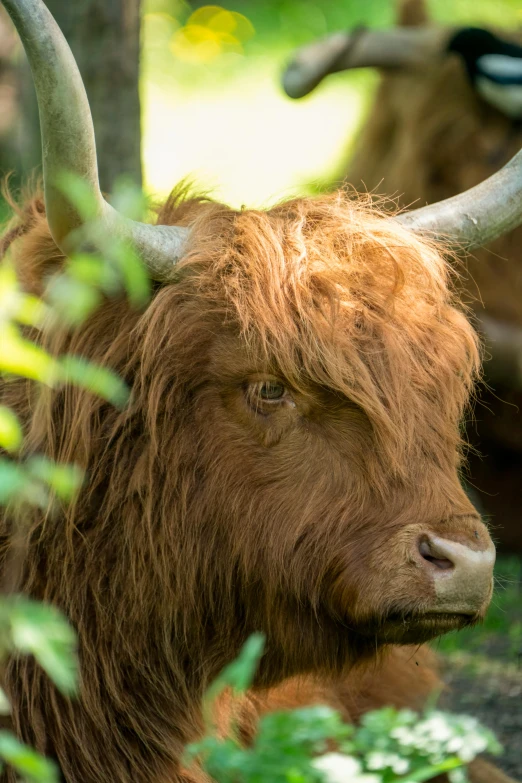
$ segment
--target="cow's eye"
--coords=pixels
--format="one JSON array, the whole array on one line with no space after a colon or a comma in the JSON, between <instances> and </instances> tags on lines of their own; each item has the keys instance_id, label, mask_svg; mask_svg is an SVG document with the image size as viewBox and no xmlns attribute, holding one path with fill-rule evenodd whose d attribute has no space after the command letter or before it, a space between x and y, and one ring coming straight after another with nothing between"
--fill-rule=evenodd
<instances>
[{"instance_id":1,"label":"cow's eye","mask_svg":"<svg viewBox=\"0 0 522 783\"><path fill-rule=\"evenodd\" d=\"M292 407L296 406L286 386L277 379L265 379L248 384L246 396L251 407L258 413L268 413L281 406L286 405Z\"/></svg>"},{"instance_id":2,"label":"cow's eye","mask_svg":"<svg viewBox=\"0 0 522 783\"><path fill-rule=\"evenodd\" d=\"M276 401L282 399L284 396L286 391L284 385L275 381L267 381L260 384L259 383L258 394L261 399L268 401Z\"/></svg>"}]
</instances>

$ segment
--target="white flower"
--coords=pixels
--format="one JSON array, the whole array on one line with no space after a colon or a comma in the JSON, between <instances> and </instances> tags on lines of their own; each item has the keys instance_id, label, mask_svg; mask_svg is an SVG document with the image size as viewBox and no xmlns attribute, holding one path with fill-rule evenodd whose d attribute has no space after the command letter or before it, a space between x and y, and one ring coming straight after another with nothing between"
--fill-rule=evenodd
<instances>
[{"instance_id":1,"label":"white flower","mask_svg":"<svg viewBox=\"0 0 522 783\"><path fill-rule=\"evenodd\" d=\"M388 758L388 754L380 752L373 752L368 755L366 761L367 768L371 770L377 770L384 769L389 765Z\"/></svg>"},{"instance_id":2,"label":"white flower","mask_svg":"<svg viewBox=\"0 0 522 783\"><path fill-rule=\"evenodd\" d=\"M443 742L447 741L452 735L452 730L443 716L435 714L430 718L420 723L417 728L420 733L427 734L432 739L436 741Z\"/></svg>"},{"instance_id":3,"label":"white flower","mask_svg":"<svg viewBox=\"0 0 522 783\"><path fill-rule=\"evenodd\" d=\"M396 754L392 753L372 752L367 756L366 763L367 768L371 770L383 770L388 768L397 774L403 774L408 771L410 765L407 760Z\"/></svg>"},{"instance_id":4,"label":"white flower","mask_svg":"<svg viewBox=\"0 0 522 783\"><path fill-rule=\"evenodd\" d=\"M457 736L453 736L448 742L446 748L449 753L458 753L462 749L465 744L465 738Z\"/></svg>"},{"instance_id":5,"label":"white flower","mask_svg":"<svg viewBox=\"0 0 522 783\"><path fill-rule=\"evenodd\" d=\"M458 768L447 772L450 783L467 783L468 779L465 770L462 768Z\"/></svg>"},{"instance_id":6,"label":"white flower","mask_svg":"<svg viewBox=\"0 0 522 783\"><path fill-rule=\"evenodd\" d=\"M459 723L463 730L467 733L474 733L481 728L479 722L474 717L463 715L465 716L459 716Z\"/></svg>"},{"instance_id":7,"label":"white flower","mask_svg":"<svg viewBox=\"0 0 522 783\"><path fill-rule=\"evenodd\" d=\"M361 774L361 766L360 762L353 758L339 753L329 753L315 759L312 763L314 767L325 774L325 780L329 783L352 783L353 778Z\"/></svg>"},{"instance_id":8,"label":"white flower","mask_svg":"<svg viewBox=\"0 0 522 783\"><path fill-rule=\"evenodd\" d=\"M337 753L329 753L315 759L312 763L314 767L325 775L325 780L328 783L381 783L380 776L369 774L363 774L360 762L354 758Z\"/></svg>"},{"instance_id":9,"label":"white flower","mask_svg":"<svg viewBox=\"0 0 522 783\"><path fill-rule=\"evenodd\" d=\"M395 728L390 731L390 736L398 741L402 745L406 747L414 744L416 740L414 733L412 728L400 726Z\"/></svg>"},{"instance_id":10,"label":"white flower","mask_svg":"<svg viewBox=\"0 0 522 783\"><path fill-rule=\"evenodd\" d=\"M481 738L471 737L458 752L458 756L463 762L468 763L474 760L478 754L487 748L487 742Z\"/></svg>"},{"instance_id":11,"label":"white flower","mask_svg":"<svg viewBox=\"0 0 522 783\"><path fill-rule=\"evenodd\" d=\"M409 761L405 759L398 756L395 757L390 765L392 769L396 774L401 775L407 772L410 766Z\"/></svg>"},{"instance_id":12,"label":"white flower","mask_svg":"<svg viewBox=\"0 0 522 783\"><path fill-rule=\"evenodd\" d=\"M477 755L481 753L487 749L488 743L487 738L483 735L472 735L469 740L470 749Z\"/></svg>"}]
</instances>

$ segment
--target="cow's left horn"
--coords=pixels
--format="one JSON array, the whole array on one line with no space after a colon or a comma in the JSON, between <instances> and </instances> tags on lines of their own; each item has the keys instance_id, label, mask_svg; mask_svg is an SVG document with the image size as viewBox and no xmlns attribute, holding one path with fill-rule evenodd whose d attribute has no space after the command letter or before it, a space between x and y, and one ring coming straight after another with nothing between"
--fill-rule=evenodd
<instances>
[{"instance_id":1,"label":"cow's left horn","mask_svg":"<svg viewBox=\"0 0 522 783\"><path fill-rule=\"evenodd\" d=\"M409 228L446 242L456 249L469 250L483 246L518 227L522 222L522 151L520 151L499 171L478 185L460 194L442 201L399 215L396 219Z\"/></svg>"},{"instance_id":2,"label":"cow's left horn","mask_svg":"<svg viewBox=\"0 0 522 783\"><path fill-rule=\"evenodd\" d=\"M368 67L387 68L412 68L436 60L443 52L451 31L447 28L425 26L427 27L398 27L385 30L357 28L349 32L339 32L301 48L287 67L283 75L282 84L289 97L297 99L306 95L314 89L327 75L345 70Z\"/></svg>"},{"instance_id":3,"label":"cow's left horn","mask_svg":"<svg viewBox=\"0 0 522 783\"><path fill-rule=\"evenodd\" d=\"M103 198L99 184L94 132L91 114L85 89L76 63L64 36L42 0L1 0L18 31L30 64L38 100L42 141L43 167L46 210L50 231L58 247L65 252L72 250L71 234L82 226L82 218L57 186L60 174L65 171L78 175L89 185L97 208L97 216L112 235L116 234L128 242L140 255L153 277L161 279L168 278L181 255L188 233L186 228L169 226L154 226L129 220L118 213Z\"/></svg>"}]
</instances>

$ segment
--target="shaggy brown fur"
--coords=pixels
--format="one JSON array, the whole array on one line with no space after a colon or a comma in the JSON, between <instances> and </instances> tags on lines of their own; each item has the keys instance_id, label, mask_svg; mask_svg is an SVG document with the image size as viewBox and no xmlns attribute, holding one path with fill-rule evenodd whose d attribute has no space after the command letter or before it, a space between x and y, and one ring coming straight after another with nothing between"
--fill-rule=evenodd
<instances>
[{"instance_id":1,"label":"shaggy brown fur","mask_svg":"<svg viewBox=\"0 0 522 783\"><path fill-rule=\"evenodd\" d=\"M393 653L410 672L385 657L382 679L388 689L367 696L377 652L389 642L416 643L451 628L463 618L421 619L434 601L432 581L412 555L419 533L429 531L482 548L489 536L462 490L458 475L461 453L459 426L478 364L476 337L448 287L448 268L438 250L365 205L337 194L314 200L295 200L266 212L230 210L222 205L172 197L160 213L159 222L192 226L190 246L173 284L158 286L146 311L136 312L123 300L106 302L87 324L73 332L43 335L41 343L54 353L73 352L115 369L132 386L132 403L122 413L76 387L40 392L26 381L3 384L0 400L14 407L26 425L28 450L84 466L90 478L77 503L54 514L32 513L19 590L61 607L79 632L82 676L79 702L63 700L32 660L11 660L5 685L14 704L13 721L19 736L59 760L66 783L180 783L180 750L201 731L200 701L206 685L236 654L251 631L264 630L268 640L256 688L294 688L284 680L310 675L304 693L316 686L353 718L391 691L403 703L415 703L426 689L410 654ZM21 279L28 290L41 291L45 277L63 262L38 201L21 213L23 229L11 248ZM276 405L261 398L260 383L273 378L285 384L285 396ZM2 520L3 558L9 557L9 520ZM278 691L252 698L257 705L281 698Z\"/></svg>"},{"instance_id":2,"label":"shaggy brown fur","mask_svg":"<svg viewBox=\"0 0 522 783\"><path fill-rule=\"evenodd\" d=\"M401 206L422 205L452 196L481 182L500 168L522 147L522 128L481 99L472 88L460 58L452 55L444 63L412 71L396 71L383 74L372 111L365 124L354 159L348 166L346 181L357 188L391 195ZM483 404L477 406L477 435L474 428L469 437L486 459L471 459L471 482L479 491L483 507L493 515L496 536L507 549L522 548L522 531L519 518L519 479L522 468L522 392L496 380L493 391L482 389L480 394ZM464 301L471 304L479 315L484 312L502 322L522 327L522 227L484 249L475 252L466 261L466 271L459 283ZM425 24L430 21L423 0L406 0L401 6L398 24Z\"/></svg>"}]
</instances>

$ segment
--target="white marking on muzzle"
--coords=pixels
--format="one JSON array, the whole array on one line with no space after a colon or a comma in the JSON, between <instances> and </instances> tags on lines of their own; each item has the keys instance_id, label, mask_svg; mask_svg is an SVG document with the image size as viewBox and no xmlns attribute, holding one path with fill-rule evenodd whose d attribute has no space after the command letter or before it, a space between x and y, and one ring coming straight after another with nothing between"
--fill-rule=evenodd
<instances>
[{"instance_id":1,"label":"white marking on muzzle","mask_svg":"<svg viewBox=\"0 0 522 783\"><path fill-rule=\"evenodd\" d=\"M495 557L495 549L493 543L485 550L475 550L463 544L450 540L433 536L430 540L432 550L435 556L448 559L453 564L452 568L445 570L441 569L433 572L435 593L437 597L437 607L439 611L473 613L480 610L490 595Z\"/></svg>"}]
</instances>

